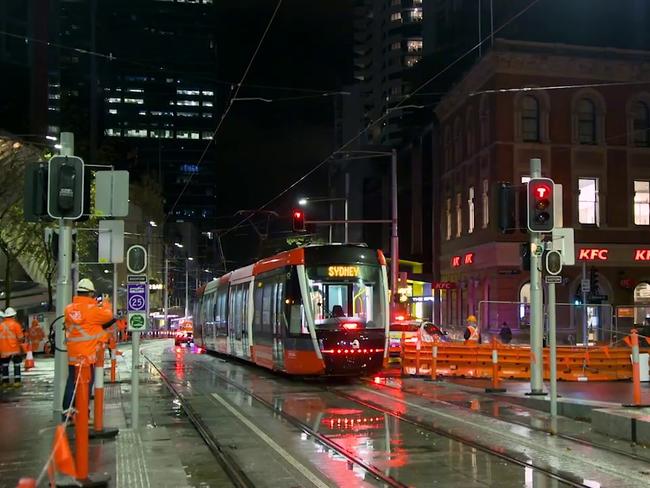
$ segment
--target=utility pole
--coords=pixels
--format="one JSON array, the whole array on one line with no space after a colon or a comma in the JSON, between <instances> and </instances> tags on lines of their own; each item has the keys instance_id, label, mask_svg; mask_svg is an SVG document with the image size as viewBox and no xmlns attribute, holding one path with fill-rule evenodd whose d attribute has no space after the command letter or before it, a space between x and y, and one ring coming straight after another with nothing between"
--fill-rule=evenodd
<instances>
[{"instance_id":1,"label":"utility pole","mask_svg":"<svg viewBox=\"0 0 650 488\"><path fill-rule=\"evenodd\" d=\"M530 395L543 395L543 346L542 341L543 319L543 296L541 283L542 247L542 233L530 231L530 244L531 266L530 272L531 294L531 316L530 337L531 359L531 388ZM538 157L530 159L530 172L531 178L541 178L541 161Z\"/></svg>"},{"instance_id":2,"label":"utility pole","mask_svg":"<svg viewBox=\"0 0 650 488\"><path fill-rule=\"evenodd\" d=\"M169 260L167 254L167 247L165 244L164 249L165 256L164 269L164 328L169 330L168 321L169 296L168 286L169 284L169 277L168 279L169 271Z\"/></svg>"},{"instance_id":3,"label":"utility pole","mask_svg":"<svg viewBox=\"0 0 650 488\"><path fill-rule=\"evenodd\" d=\"M65 327L63 321L65 307L72 301L72 283L71 278L72 256L72 221L65 219L59 219L59 231L58 270L56 293L56 316L61 318L55 329L55 370L53 404L53 408L55 419L59 419L62 411L63 395L67 379L68 365L67 349L65 343ZM61 149L60 154L64 156L74 156L74 134L69 132L62 132L60 136Z\"/></svg>"},{"instance_id":4,"label":"utility pole","mask_svg":"<svg viewBox=\"0 0 650 488\"><path fill-rule=\"evenodd\" d=\"M394 304L397 293L397 284L399 269L399 247L398 224L398 209L397 174L397 153L396 149L392 149L391 158L391 173L392 203L391 248L391 303Z\"/></svg>"},{"instance_id":5,"label":"utility pole","mask_svg":"<svg viewBox=\"0 0 650 488\"><path fill-rule=\"evenodd\" d=\"M186 319L189 315L189 260L190 259L186 258L185 277L185 317Z\"/></svg>"}]
</instances>

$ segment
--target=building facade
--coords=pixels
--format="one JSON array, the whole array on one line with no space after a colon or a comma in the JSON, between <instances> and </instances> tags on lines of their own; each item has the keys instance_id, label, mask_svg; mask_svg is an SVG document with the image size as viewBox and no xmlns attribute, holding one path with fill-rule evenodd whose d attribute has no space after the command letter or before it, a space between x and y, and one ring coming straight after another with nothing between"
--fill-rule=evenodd
<instances>
[{"instance_id":1,"label":"building facade","mask_svg":"<svg viewBox=\"0 0 650 488\"><path fill-rule=\"evenodd\" d=\"M438 293L437 319L451 326L461 326L467 315L477 314L482 330L496 330L506 322L516 335L528 335L529 272L522 270L521 246L528 238L526 233L500 234L496 227L497 211L493 188L498 182L525 183L530 175L530 158L541 158L543 175L562 185L563 226L575 228L575 266L565 267L562 273L564 279L556 294L559 306L558 327L560 337L579 339L584 309L595 337L606 337L617 315L625 324L644 322L650 295L649 236L650 232L650 52L498 40L492 50L474 66L444 98L435 110L440 122L439 143L440 204L435 227L440 234L440 278L452 288ZM574 307L582 302L583 266L591 289L586 297L587 307Z\"/></svg>"}]
</instances>

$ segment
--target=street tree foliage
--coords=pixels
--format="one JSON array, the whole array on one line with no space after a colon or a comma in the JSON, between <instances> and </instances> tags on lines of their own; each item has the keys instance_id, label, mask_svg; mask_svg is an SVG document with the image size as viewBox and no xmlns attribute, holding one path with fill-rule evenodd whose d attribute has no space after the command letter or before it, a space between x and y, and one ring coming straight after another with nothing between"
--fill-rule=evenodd
<instances>
[{"instance_id":1,"label":"street tree foliage","mask_svg":"<svg viewBox=\"0 0 650 488\"><path fill-rule=\"evenodd\" d=\"M51 254L46 252L46 247L43 243L45 224L25 222L23 214L23 191L24 171L27 163L39 161L44 159L45 153L37 147L25 144L10 137L0 136L0 251L5 259L3 272L5 306L9 306L11 302L14 276L19 269L19 264L23 264L26 272L31 275L34 280L42 283L46 282L45 277L52 266Z\"/></svg>"}]
</instances>

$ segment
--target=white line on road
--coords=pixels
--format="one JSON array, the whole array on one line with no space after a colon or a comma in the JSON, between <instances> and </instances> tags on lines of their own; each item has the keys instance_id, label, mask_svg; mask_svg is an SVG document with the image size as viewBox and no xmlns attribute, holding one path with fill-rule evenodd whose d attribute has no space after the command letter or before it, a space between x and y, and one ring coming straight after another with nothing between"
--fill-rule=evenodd
<instances>
[{"instance_id":1,"label":"white line on road","mask_svg":"<svg viewBox=\"0 0 650 488\"><path fill-rule=\"evenodd\" d=\"M232 414L236 417L272 448L290 464L314 485L320 488L329 488L329 486L313 474L310 470L297 460L293 456L280 446L261 430L233 407L224 399L216 393L210 393L220 403Z\"/></svg>"}]
</instances>

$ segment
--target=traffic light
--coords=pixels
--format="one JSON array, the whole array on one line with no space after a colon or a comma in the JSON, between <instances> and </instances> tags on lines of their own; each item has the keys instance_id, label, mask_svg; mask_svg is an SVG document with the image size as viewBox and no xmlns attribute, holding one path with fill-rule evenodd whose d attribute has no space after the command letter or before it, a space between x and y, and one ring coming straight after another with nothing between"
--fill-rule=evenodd
<instances>
[{"instance_id":1,"label":"traffic light","mask_svg":"<svg viewBox=\"0 0 650 488\"><path fill-rule=\"evenodd\" d=\"M554 186L553 180L546 178L532 178L528 184L528 213L527 226L530 232L549 232L553 230L554 226L553 192Z\"/></svg>"},{"instance_id":2,"label":"traffic light","mask_svg":"<svg viewBox=\"0 0 650 488\"><path fill-rule=\"evenodd\" d=\"M590 267L590 294L595 295L601 294L600 293L599 286L599 278L598 273L596 269L592 267L591 269Z\"/></svg>"},{"instance_id":3,"label":"traffic light","mask_svg":"<svg viewBox=\"0 0 650 488\"><path fill-rule=\"evenodd\" d=\"M561 273L562 269L562 256L560 252L556 250L551 250L546 253L545 266L547 273L551 275L557 275Z\"/></svg>"},{"instance_id":4,"label":"traffic light","mask_svg":"<svg viewBox=\"0 0 650 488\"><path fill-rule=\"evenodd\" d=\"M127 268L129 272L136 274L141 274L146 270L147 266L147 254L146 250L143 246L139 245L134 245L128 248L127 255Z\"/></svg>"},{"instance_id":5,"label":"traffic light","mask_svg":"<svg viewBox=\"0 0 650 488\"><path fill-rule=\"evenodd\" d=\"M293 230L295 232L305 232L305 216L303 210L294 210L292 214Z\"/></svg>"},{"instance_id":6,"label":"traffic light","mask_svg":"<svg viewBox=\"0 0 650 488\"><path fill-rule=\"evenodd\" d=\"M48 166L46 162L39 162L35 163L28 163L25 169L24 182L23 205L23 212L25 221L30 222L38 222L44 220L49 220L47 209Z\"/></svg>"},{"instance_id":7,"label":"traffic light","mask_svg":"<svg viewBox=\"0 0 650 488\"><path fill-rule=\"evenodd\" d=\"M49 160L48 175L48 190L47 213L53 218L60 218L70 220L77 220L82 216L84 208L84 164L82 159L74 156L54 156Z\"/></svg>"},{"instance_id":8,"label":"traffic light","mask_svg":"<svg viewBox=\"0 0 650 488\"><path fill-rule=\"evenodd\" d=\"M514 232L516 226L515 213L515 188L509 183L499 182L496 187L497 221L499 231L504 234L509 234Z\"/></svg>"}]
</instances>

